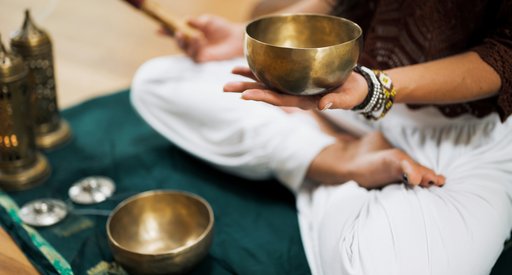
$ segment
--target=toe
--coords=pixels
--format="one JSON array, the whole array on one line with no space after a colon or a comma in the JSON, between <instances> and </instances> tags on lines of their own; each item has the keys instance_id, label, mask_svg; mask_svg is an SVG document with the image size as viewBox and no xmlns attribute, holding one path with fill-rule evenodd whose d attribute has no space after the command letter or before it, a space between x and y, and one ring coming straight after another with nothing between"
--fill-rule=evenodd
<instances>
[{"instance_id":1,"label":"toe","mask_svg":"<svg viewBox=\"0 0 512 275\"><path fill-rule=\"evenodd\" d=\"M422 175L421 166L420 166L413 161L409 160L405 159L407 160L402 160L401 165L402 170L404 175L403 177L404 179L404 183L415 186L420 184L422 180Z\"/></svg>"},{"instance_id":2,"label":"toe","mask_svg":"<svg viewBox=\"0 0 512 275\"><path fill-rule=\"evenodd\" d=\"M439 186L439 180L436 174L432 171L430 169L424 168L424 171L422 177L421 183L420 185L427 188L433 186Z\"/></svg>"},{"instance_id":3,"label":"toe","mask_svg":"<svg viewBox=\"0 0 512 275\"><path fill-rule=\"evenodd\" d=\"M437 184L438 186L442 186L446 183L446 179L445 177L441 175L437 175Z\"/></svg>"}]
</instances>

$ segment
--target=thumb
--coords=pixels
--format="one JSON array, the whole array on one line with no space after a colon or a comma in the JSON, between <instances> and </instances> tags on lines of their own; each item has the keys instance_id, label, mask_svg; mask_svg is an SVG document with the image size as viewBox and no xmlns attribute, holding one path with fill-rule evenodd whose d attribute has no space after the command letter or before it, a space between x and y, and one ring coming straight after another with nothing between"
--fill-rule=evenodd
<instances>
[{"instance_id":1,"label":"thumb","mask_svg":"<svg viewBox=\"0 0 512 275\"><path fill-rule=\"evenodd\" d=\"M209 15L202 15L200 16L195 18L191 18L187 20L187 24L192 27L198 29L202 31L206 29L211 20L211 16Z\"/></svg>"},{"instance_id":2,"label":"thumb","mask_svg":"<svg viewBox=\"0 0 512 275\"><path fill-rule=\"evenodd\" d=\"M351 109L352 107L351 101L352 101L349 96L345 93L341 92L332 92L323 96L318 102L318 106L317 106L319 110L336 109Z\"/></svg>"}]
</instances>

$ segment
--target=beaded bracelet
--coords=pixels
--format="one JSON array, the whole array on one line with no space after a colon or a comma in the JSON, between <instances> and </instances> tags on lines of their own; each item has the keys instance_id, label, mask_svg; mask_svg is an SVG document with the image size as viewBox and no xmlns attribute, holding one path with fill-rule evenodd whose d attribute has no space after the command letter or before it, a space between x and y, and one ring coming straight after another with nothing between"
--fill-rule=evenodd
<instances>
[{"instance_id":1,"label":"beaded bracelet","mask_svg":"<svg viewBox=\"0 0 512 275\"><path fill-rule=\"evenodd\" d=\"M362 75L368 83L368 93L363 102L352 109L362 114L366 119L377 120L385 116L392 107L396 93L391 80L385 73L379 70L375 70L373 71L365 67L357 65L354 69L354 71Z\"/></svg>"},{"instance_id":2,"label":"beaded bracelet","mask_svg":"<svg viewBox=\"0 0 512 275\"><path fill-rule=\"evenodd\" d=\"M381 118L385 116L389 111L393 105L394 103L394 99L396 95L396 90L394 86L390 77L382 71L378 70L374 70L374 72L380 83L386 99L385 100L382 112L381 113L378 117L370 117L371 119L376 120Z\"/></svg>"},{"instance_id":3,"label":"beaded bracelet","mask_svg":"<svg viewBox=\"0 0 512 275\"><path fill-rule=\"evenodd\" d=\"M362 67L358 65L357 65L353 68L354 72L358 73L364 77L367 83L368 87L368 93L362 103L356 106L351 110L355 111L360 111L367 107L370 102L373 95L374 87L373 81L372 80L369 74L365 73L362 72Z\"/></svg>"}]
</instances>

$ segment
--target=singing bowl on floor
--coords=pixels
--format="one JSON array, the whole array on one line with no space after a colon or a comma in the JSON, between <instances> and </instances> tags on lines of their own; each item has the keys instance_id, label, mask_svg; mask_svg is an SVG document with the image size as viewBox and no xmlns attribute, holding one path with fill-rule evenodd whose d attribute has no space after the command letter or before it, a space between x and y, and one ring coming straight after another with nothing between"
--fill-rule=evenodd
<instances>
[{"instance_id":1,"label":"singing bowl on floor","mask_svg":"<svg viewBox=\"0 0 512 275\"><path fill-rule=\"evenodd\" d=\"M206 256L211 245L214 220L213 211L207 202L198 196L186 192L170 191L149 191L131 197L122 202L113 210L107 222L107 233L110 246L115 260L128 272L132 274L180 274L188 271L194 267L200 260Z\"/></svg>"},{"instance_id":2,"label":"singing bowl on floor","mask_svg":"<svg viewBox=\"0 0 512 275\"><path fill-rule=\"evenodd\" d=\"M249 66L256 77L267 86L278 91L295 95L313 95L325 92L342 85L350 74L358 59L362 45L362 29L352 21L338 17L315 14L292 14L263 17L255 20L247 25L245 37L245 53Z\"/></svg>"}]
</instances>

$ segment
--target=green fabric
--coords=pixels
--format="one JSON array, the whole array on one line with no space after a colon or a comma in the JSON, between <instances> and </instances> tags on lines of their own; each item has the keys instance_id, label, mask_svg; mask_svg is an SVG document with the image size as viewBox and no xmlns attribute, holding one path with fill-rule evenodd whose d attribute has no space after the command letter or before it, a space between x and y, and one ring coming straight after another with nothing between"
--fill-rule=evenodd
<instances>
[{"instance_id":1,"label":"green fabric","mask_svg":"<svg viewBox=\"0 0 512 275\"><path fill-rule=\"evenodd\" d=\"M45 184L23 192L9 194L20 205L37 198L50 197L67 200L68 187L85 176L100 175L111 177L117 184L116 195L109 201L93 206L74 205L75 209L96 209L111 210L125 198L138 192L155 189L173 189L190 191L203 197L211 204L215 215L215 228L212 248L208 256L193 273L200 274L310 274L301 243L293 195L274 181L249 181L217 171L205 163L190 156L159 135L141 120L130 105L128 91L92 100L64 111L62 115L70 124L75 138L63 148L45 153L54 169L50 178ZM71 214L62 223L46 228L38 229L39 233L63 255L77 274L83 274L95 266L98 271L113 261L108 245L105 230L106 216L87 216Z\"/></svg>"},{"instance_id":2,"label":"green fabric","mask_svg":"<svg viewBox=\"0 0 512 275\"><path fill-rule=\"evenodd\" d=\"M124 91L113 95L92 100L64 111L63 116L71 125L74 135L73 141L65 147L46 153L53 168L53 174L45 184L27 191L9 194L20 205L31 200L44 197L52 197L66 200L69 186L83 177L94 175L110 176L117 184L116 196L106 202L90 207L74 205L75 209L94 209L111 210L123 199L138 192L155 189L174 189L190 191L204 197L213 207L216 221L212 248L206 259L194 270L193 274L310 274L302 246L292 194L275 181L250 181L223 173L184 152L159 135L141 120L130 105L128 92ZM63 222L51 227L38 229L39 233L59 251L68 261L76 274L100 274L109 270L113 273L122 273L113 261L106 239L105 224L107 217L103 211L104 216L87 216L71 214ZM493 275L512 273L512 248L502 255L495 268Z\"/></svg>"},{"instance_id":3,"label":"green fabric","mask_svg":"<svg viewBox=\"0 0 512 275\"><path fill-rule=\"evenodd\" d=\"M72 274L71 268L64 259L34 230L23 224L18 215L18 210L16 204L6 195L0 191L0 227L4 229L19 246L40 273L51 274ZM52 255L58 255L57 258L45 254L43 253L51 250ZM66 268L58 270L57 267L63 267L63 263ZM11 205L15 207L8 207Z\"/></svg>"}]
</instances>

